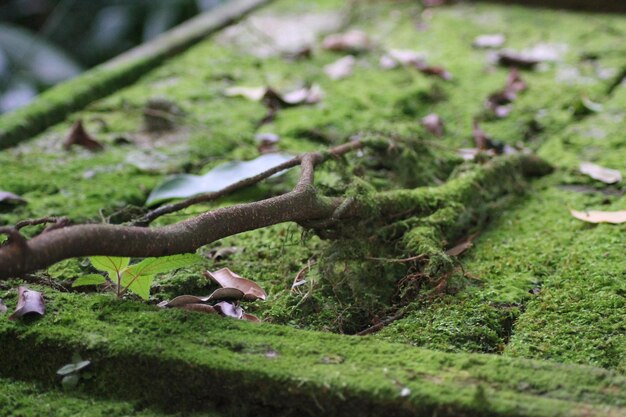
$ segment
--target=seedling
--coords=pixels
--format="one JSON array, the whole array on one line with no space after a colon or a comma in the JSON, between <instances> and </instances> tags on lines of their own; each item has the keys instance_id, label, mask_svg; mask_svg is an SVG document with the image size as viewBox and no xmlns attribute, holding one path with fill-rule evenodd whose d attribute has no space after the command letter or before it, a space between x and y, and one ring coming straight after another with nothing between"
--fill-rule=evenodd
<instances>
[{"instance_id":1,"label":"seedling","mask_svg":"<svg viewBox=\"0 0 626 417\"><path fill-rule=\"evenodd\" d=\"M116 293L118 298L122 297L128 290L136 294L145 300L149 299L150 288L156 274L163 273L199 262L203 258L194 254L184 254L164 257L152 258L147 258L135 264L130 265L130 258L126 257L118 257L100 256L90 257L89 259L93 267L100 271L106 272L110 281L116 285ZM71 285L75 287L89 285L99 285L107 282L107 278L100 274L89 274L79 278Z\"/></svg>"}]
</instances>

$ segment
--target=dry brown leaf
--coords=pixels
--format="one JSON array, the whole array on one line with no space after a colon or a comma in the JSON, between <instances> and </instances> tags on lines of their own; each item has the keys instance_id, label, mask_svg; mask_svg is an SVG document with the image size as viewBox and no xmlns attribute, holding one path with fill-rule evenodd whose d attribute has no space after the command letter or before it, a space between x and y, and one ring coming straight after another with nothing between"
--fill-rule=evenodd
<instances>
[{"instance_id":1,"label":"dry brown leaf","mask_svg":"<svg viewBox=\"0 0 626 417\"><path fill-rule=\"evenodd\" d=\"M4 191L0 191L0 203L15 205L21 204L25 204L28 202L20 196L16 194L9 192Z\"/></svg>"},{"instance_id":2,"label":"dry brown leaf","mask_svg":"<svg viewBox=\"0 0 626 417\"><path fill-rule=\"evenodd\" d=\"M517 98L517 94L527 88L526 83L522 80L518 70L513 68L508 77L504 89L491 94L485 102L485 107L492 112L496 116L500 118L508 116L512 110L512 106L511 103Z\"/></svg>"},{"instance_id":3,"label":"dry brown leaf","mask_svg":"<svg viewBox=\"0 0 626 417\"><path fill-rule=\"evenodd\" d=\"M444 80L449 81L453 79L453 75L444 68L440 66L432 66L424 64L422 65L417 65L416 67L419 71L423 73L423 74L436 76Z\"/></svg>"},{"instance_id":4,"label":"dry brown leaf","mask_svg":"<svg viewBox=\"0 0 626 417\"><path fill-rule=\"evenodd\" d=\"M580 172L591 177L592 178L598 180L607 184L612 184L620 182L622 180L622 176L620 171L603 167L599 165L588 162L581 162L579 168Z\"/></svg>"},{"instance_id":5,"label":"dry brown leaf","mask_svg":"<svg viewBox=\"0 0 626 417\"><path fill-rule=\"evenodd\" d=\"M392 49L382 56L379 63L380 67L384 69L392 69L398 66L416 66L425 64L425 55L416 51L408 50L400 50Z\"/></svg>"},{"instance_id":6,"label":"dry brown leaf","mask_svg":"<svg viewBox=\"0 0 626 417\"><path fill-rule=\"evenodd\" d=\"M263 289L256 283L240 276L235 273L228 268L223 268L214 272L206 271L205 276L211 280L224 288L234 288L242 291L245 295L244 299L248 301L253 301L257 299L266 300L267 295Z\"/></svg>"},{"instance_id":7,"label":"dry brown leaf","mask_svg":"<svg viewBox=\"0 0 626 417\"><path fill-rule=\"evenodd\" d=\"M186 304L182 306L180 306L184 309L193 311L206 313L213 314L219 314L219 313L213 306L205 304L197 304L193 303L191 304Z\"/></svg>"},{"instance_id":8,"label":"dry brown leaf","mask_svg":"<svg viewBox=\"0 0 626 417\"><path fill-rule=\"evenodd\" d=\"M158 306L163 307L181 307L189 304L193 304L202 303L208 301L210 297L199 297L191 295L182 295L175 298L168 302L167 301L159 303Z\"/></svg>"},{"instance_id":9,"label":"dry brown leaf","mask_svg":"<svg viewBox=\"0 0 626 417\"><path fill-rule=\"evenodd\" d=\"M332 80L339 80L347 77L351 75L353 71L356 64L356 60L354 56L348 55L330 64L326 65L323 69L325 74L329 76Z\"/></svg>"},{"instance_id":10,"label":"dry brown leaf","mask_svg":"<svg viewBox=\"0 0 626 417\"><path fill-rule=\"evenodd\" d=\"M444 133L444 125L442 120L436 113L432 113L421 119L421 124L430 132L436 136L441 137Z\"/></svg>"},{"instance_id":11,"label":"dry brown leaf","mask_svg":"<svg viewBox=\"0 0 626 417\"><path fill-rule=\"evenodd\" d=\"M243 310L240 306L230 303L226 301L222 301L214 305L214 309L224 316L230 317L238 319L242 319L244 314Z\"/></svg>"},{"instance_id":12,"label":"dry brown leaf","mask_svg":"<svg viewBox=\"0 0 626 417\"><path fill-rule=\"evenodd\" d=\"M532 69L538 64L543 61L539 58L541 57L536 57L531 54L511 51L502 51L498 53L498 63L503 66L516 67L524 69Z\"/></svg>"},{"instance_id":13,"label":"dry brown leaf","mask_svg":"<svg viewBox=\"0 0 626 417\"><path fill-rule=\"evenodd\" d=\"M576 218L583 221L591 223L603 223L620 224L626 222L626 210L620 211L578 211L570 209L570 213Z\"/></svg>"},{"instance_id":14,"label":"dry brown leaf","mask_svg":"<svg viewBox=\"0 0 626 417\"><path fill-rule=\"evenodd\" d=\"M473 40L472 47L484 49L491 48L498 48L504 45L506 39L503 34L486 34L478 36Z\"/></svg>"},{"instance_id":15,"label":"dry brown leaf","mask_svg":"<svg viewBox=\"0 0 626 417\"><path fill-rule=\"evenodd\" d=\"M473 233L458 244L451 248L446 251L445 253L450 256L459 256L467 250L473 247L473 240L477 237L479 233Z\"/></svg>"},{"instance_id":16,"label":"dry brown leaf","mask_svg":"<svg viewBox=\"0 0 626 417\"><path fill-rule=\"evenodd\" d=\"M18 290L18 302L15 310L8 320L14 320L21 317L34 314L37 315L45 315L45 306L43 296L41 292L30 290L26 287L20 286Z\"/></svg>"},{"instance_id":17,"label":"dry brown leaf","mask_svg":"<svg viewBox=\"0 0 626 417\"><path fill-rule=\"evenodd\" d=\"M236 301L245 299L246 296L243 291L236 288L219 288L212 293L208 298L208 300L229 300Z\"/></svg>"},{"instance_id":18,"label":"dry brown leaf","mask_svg":"<svg viewBox=\"0 0 626 417\"><path fill-rule=\"evenodd\" d=\"M81 120L77 120L72 126L63 144L63 148L67 150L68 149L75 145L83 147L91 151L99 151L103 149L103 145L101 144L95 139L85 130Z\"/></svg>"},{"instance_id":19,"label":"dry brown leaf","mask_svg":"<svg viewBox=\"0 0 626 417\"><path fill-rule=\"evenodd\" d=\"M328 50L342 52L347 52L360 53L373 49L373 43L367 34L360 30L351 30L343 33L332 34L325 37L322 43L322 47Z\"/></svg>"},{"instance_id":20,"label":"dry brown leaf","mask_svg":"<svg viewBox=\"0 0 626 417\"><path fill-rule=\"evenodd\" d=\"M243 251L243 249L238 247L226 247L215 249L210 250L206 257L212 260L220 260L225 259L235 254ZM254 138L262 144L258 146L264 145L268 146L271 144L275 143L279 140L277 138L275 142L266 141L263 139L259 139L259 134ZM262 134L263 136L272 135L278 137L272 134ZM260 153L265 153L264 151Z\"/></svg>"},{"instance_id":21,"label":"dry brown leaf","mask_svg":"<svg viewBox=\"0 0 626 417\"><path fill-rule=\"evenodd\" d=\"M261 321L257 316L247 313L243 313L242 318L244 320L254 322L261 322Z\"/></svg>"}]
</instances>

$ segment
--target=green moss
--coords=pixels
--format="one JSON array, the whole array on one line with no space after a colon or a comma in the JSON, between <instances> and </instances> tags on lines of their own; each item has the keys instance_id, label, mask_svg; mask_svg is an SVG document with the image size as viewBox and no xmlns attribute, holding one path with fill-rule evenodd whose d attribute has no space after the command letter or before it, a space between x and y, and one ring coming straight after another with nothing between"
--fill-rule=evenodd
<instances>
[{"instance_id":1,"label":"green moss","mask_svg":"<svg viewBox=\"0 0 626 417\"><path fill-rule=\"evenodd\" d=\"M566 366L492 356L444 354L370 340L297 330L264 324L258 325L178 310L163 310L133 302L115 300L110 297L55 293L48 291L48 313L41 319L14 323L0 322L0 339L6 353L0 359L2 374L28 379L36 378L48 385L56 384L55 370L67 361L74 350L92 361L92 377L80 385L83 392L152 404L156 407L180 411L217 405L224 411L258 415L272 415L274 406L298 415L322 412L326 415L342 415L348 410L360 414L374 414L384 411L398 415L427 415L436 412L441 415L516 415L521 416L600 415L625 405L619 393L626 383L622 377L595 368ZM488 402L480 401L483 395L489 398ZM42 353L33 356L32 348Z\"/></svg>"},{"instance_id":2,"label":"green moss","mask_svg":"<svg viewBox=\"0 0 626 417\"><path fill-rule=\"evenodd\" d=\"M113 416L125 417L129 416L156 417L164 415L158 412L147 410L139 410L134 403L96 399L79 392L62 392L58 390L44 389L38 385L14 381L3 378L0 381L0 412L7 417L30 416L88 417L106 417ZM217 415L219 414L204 414L192 413L195 417Z\"/></svg>"}]
</instances>

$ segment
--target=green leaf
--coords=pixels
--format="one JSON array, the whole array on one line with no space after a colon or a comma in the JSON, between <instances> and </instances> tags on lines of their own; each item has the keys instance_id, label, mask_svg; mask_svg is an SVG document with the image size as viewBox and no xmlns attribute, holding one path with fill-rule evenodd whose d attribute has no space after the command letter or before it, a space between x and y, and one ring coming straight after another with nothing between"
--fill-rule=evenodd
<instances>
[{"instance_id":1,"label":"green leaf","mask_svg":"<svg viewBox=\"0 0 626 417\"><path fill-rule=\"evenodd\" d=\"M154 279L154 275L134 275L125 270L122 276L121 284L123 288L126 288L141 297L142 299L147 300L149 299L150 291L151 286Z\"/></svg>"},{"instance_id":2,"label":"green leaf","mask_svg":"<svg viewBox=\"0 0 626 417\"><path fill-rule=\"evenodd\" d=\"M220 165L203 175L199 175L182 174L171 177L153 190L148 198L146 205L154 205L163 201L178 198L185 198L202 193L216 191L233 184L241 180L254 176L293 158L293 156L287 154L273 153L269 153L260 156L254 160L246 161L233 161ZM280 175L287 171L283 171L274 175Z\"/></svg>"},{"instance_id":3,"label":"green leaf","mask_svg":"<svg viewBox=\"0 0 626 417\"><path fill-rule=\"evenodd\" d=\"M177 255L154 258L147 258L138 263L127 268L124 275L129 274L133 276L153 275L166 272L196 263L204 259L200 256L195 254L183 254L181 255Z\"/></svg>"},{"instance_id":4,"label":"green leaf","mask_svg":"<svg viewBox=\"0 0 626 417\"><path fill-rule=\"evenodd\" d=\"M93 267L101 271L107 272L112 281L117 281L118 272L119 273L123 270L128 267L131 258L121 257L99 256L89 257L91 263Z\"/></svg>"},{"instance_id":5,"label":"green leaf","mask_svg":"<svg viewBox=\"0 0 626 417\"><path fill-rule=\"evenodd\" d=\"M75 287L89 285L96 285L101 284L106 282L106 278L99 274L91 274L80 277L73 282L72 287Z\"/></svg>"}]
</instances>

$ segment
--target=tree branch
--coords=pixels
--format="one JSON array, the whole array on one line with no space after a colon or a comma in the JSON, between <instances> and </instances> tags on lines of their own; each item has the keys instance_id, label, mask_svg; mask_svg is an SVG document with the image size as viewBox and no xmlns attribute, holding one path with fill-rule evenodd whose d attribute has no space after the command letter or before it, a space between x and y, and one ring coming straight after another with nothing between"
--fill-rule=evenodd
<instances>
[{"instance_id":1,"label":"tree branch","mask_svg":"<svg viewBox=\"0 0 626 417\"><path fill-rule=\"evenodd\" d=\"M0 247L0 280L41 269L68 258L100 255L104 256L155 257L194 252L198 248L224 237L289 221L300 223L322 221L330 219L337 220L357 219L372 216L372 206L376 207L376 219L385 222L392 216L402 213L428 215L449 204L461 204L465 198L471 204L488 184L494 184L498 193L511 192L503 185L498 185L503 178L521 175L531 176L545 174L547 165L537 158L529 155L518 155L499 157L484 165L478 166L474 172L450 181L440 187L385 191L369 196L366 204L356 199L345 205L346 198L319 196L313 185L315 166L333 156L340 155L363 146L363 142L355 141L322 153L309 153L293 159L292 164L301 166L301 175L297 184L291 192L264 200L217 209L168 226L152 228L101 224L76 225L54 229L27 240L13 227L1 227L0 233L10 235L9 243ZM222 195L255 182L243 180L237 187L221 190ZM260 180L275 172L273 168L253 178Z\"/></svg>"}]
</instances>

